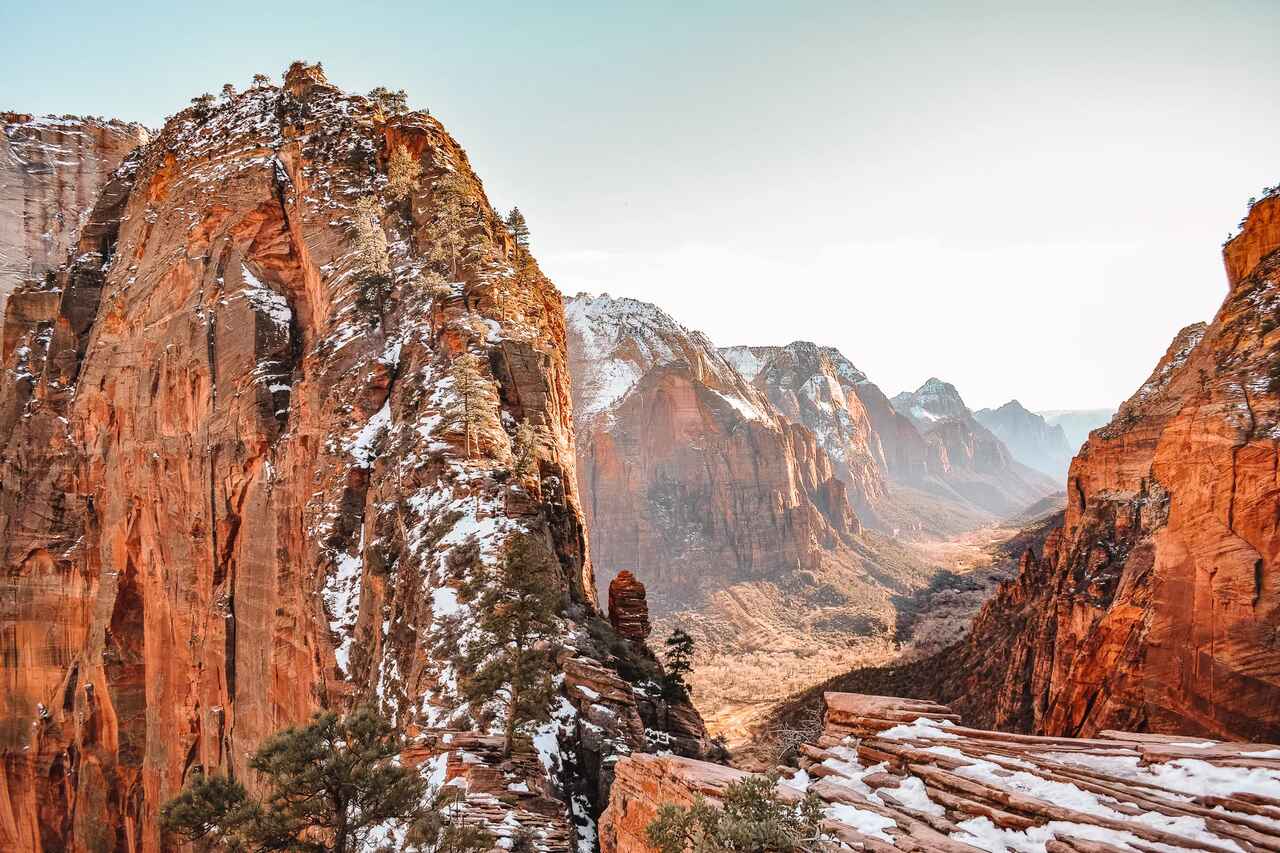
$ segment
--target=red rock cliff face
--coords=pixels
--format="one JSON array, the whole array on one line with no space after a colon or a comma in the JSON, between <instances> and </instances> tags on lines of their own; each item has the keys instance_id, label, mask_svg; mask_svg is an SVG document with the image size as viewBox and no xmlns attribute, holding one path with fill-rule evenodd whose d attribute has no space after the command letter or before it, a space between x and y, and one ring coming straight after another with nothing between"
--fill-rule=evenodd
<instances>
[{"instance_id":1,"label":"red rock cliff face","mask_svg":"<svg viewBox=\"0 0 1280 853\"><path fill-rule=\"evenodd\" d=\"M1280 233L1273 229L1280 200L1271 196L1254 207L1242 233L1225 247L1230 293L1212 322L1188 327L1179 334L1146 383L1120 409L1109 425L1094 431L1071 465L1065 522L1039 549L1024 556L1019 578L1005 585L977 618L968 645L951 653L950 694L967 697L979 716L999 726L1051 734L1090 735L1105 729L1187 733L1265 741L1280 740L1280 650L1274 641L1280 625L1280 476Z\"/></svg>"},{"instance_id":2,"label":"red rock cliff face","mask_svg":"<svg viewBox=\"0 0 1280 853\"><path fill-rule=\"evenodd\" d=\"M736 581L773 579L799 568L816 569L824 553L844 546L861 528L826 454L819 449L810 432L779 417L762 395L746 383L700 334L688 332L652 305L606 297L577 297L567 306L581 449L580 474L595 554L603 567L630 567L646 586L654 610L670 613Z\"/></svg>"},{"instance_id":3,"label":"red rock cliff face","mask_svg":"<svg viewBox=\"0 0 1280 853\"><path fill-rule=\"evenodd\" d=\"M283 89L259 86L222 103L182 111L108 182L53 289L35 285L15 295L5 326L6 370L0 392L0 675L4 679L0 779L0 848L34 851L155 851L171 848L158 837L156 810L199 766L243 773L248 755L269 732L356 699L375 701L404 729L460 723L448 664L432 647L443 626L469 631L469 612L452 591L475 561L495 560L511 535L541 536L561 560L567 620L600 624L578 502L561 296L500 224L462 150L435 120L421 113L388 114L327 84L317 67L294 67ZM605 649L570 647L560 660L598 686L610 683L611 718L592 722L590 744L581 738L595 706L575 693L564 697L550 732L562 746L550 762L577 820L608 784L603 760L614 751L650 748L646 731L663 729L650 704L638 703ZM467 251L444 288L426 288L419 273L439 262L432 236L446 175L456 176ZM469 443L447 414L456 394L447 371L463 351L477 355L496 396ZM353 243L354 201L374 197L391 271L378 280ZM385 158L402 144L424 169L410 197L398 202L386 191ZM538 434L532 465L511 471L515 424L527 418Z\"/></svg>"},{"instance_id":4,"label":"red rock cliff face","mask_svg":"<svg viewBox=\"0 0 1280 853\"><path fill-rule=\"evenodd\" d=\"M9 294L24 284L40 281L63 262L69 248L75 243L80 227L106 181L126 155L148 139L147 131L139 125L68 116L39 116L0 111L0 272L0 330Z\"/></svg>"}]
</instances>

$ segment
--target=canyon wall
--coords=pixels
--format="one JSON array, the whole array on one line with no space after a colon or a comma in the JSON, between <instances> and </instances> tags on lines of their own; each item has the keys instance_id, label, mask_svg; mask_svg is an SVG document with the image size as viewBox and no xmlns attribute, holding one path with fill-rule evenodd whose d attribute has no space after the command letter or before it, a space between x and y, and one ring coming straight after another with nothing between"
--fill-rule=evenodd
<instances>
[{"instance_id":1,"label":"canyon wall","mask_svg":"<svg viewBox=\"0 0 1280 853\"><path fill-rule=\"evenodd\" d=\"M479 563L496 561L512 537L534 537L552 550L562 570L564 689L539 742L566 820L587 833L610 783L610 755L646 749L701 750L702 728L690 706L672 707L631 686L661 675L643 649L616 638L598 612L578 495L562 297L493 212L464 152L435 119L342 93L316 67L297 63L281 88L265 85L181 111L105 183L66 266L16 290L5 320L3 381L0 385L0 702L0 847L28 851L156 851L173 848L158 835L157 810L194 773L208 768L243 776L247 758L266 735L322 709L374 701L404 732L478 724L458 697L444 641L476 629L455 589ZM403 196L388 187L387 160L402 145L423 170ZM472 358L483 403L462 420L456 364ZM524 421L534 438L517 448Z\"/></svg>"},{"instance_id":2,"label":"canyon wall","mask_svg":"<svg viewBox=\"0 0 1280 853\"><path fill-rule=\"evenodd\" d=\"M947 701L979 725L1046 734L1090 736L1109 728L1274 742L1280 739L1280 583L1280 346L1280 198L1271 195L1254 205L1240 234L1224 246L1229 292L1213 320L1182 329L1149 378L1105 426L1094 431L1071 465L1064 523L1022 556L1019 576L1003 585L975 620L969 640L893 678L917 685L920 695Z\"/></svg>"},{"instance_id":3,"label":"canyon wall","mask_svg":"<svg viewBox=\"0 0 1280 853\"><path fill-rule=\"evenodd\" d=\"M9 295L22 284L40 281L63 263L102 187L126 155L148 139L148 133L141 125L72 116L35 116L12 112L0 112L0 309L0 331Z\"/></svg>"}]
</instances>

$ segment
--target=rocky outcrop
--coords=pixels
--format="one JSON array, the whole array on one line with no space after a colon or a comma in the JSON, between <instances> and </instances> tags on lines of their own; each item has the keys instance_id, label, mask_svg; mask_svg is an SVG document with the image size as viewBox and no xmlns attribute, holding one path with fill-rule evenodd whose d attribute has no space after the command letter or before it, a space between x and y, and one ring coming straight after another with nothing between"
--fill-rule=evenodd
<instances>
[{"instance_id":1,"label":"rocky outcrop","mask_svg":"<svg viewBox=\"0 0 1280 853\"><path fill-rule=\"evenodd\" d=\"M652 632L648 608L645 586L637 580L631 572L623 570L610 582L608 590L608 614L610 622L618 635L637 642L643 642Z\"/></svg>"},{"instance_id":2,"label":"rocky outcrop","mask_svg":"<svg viewBox=\"0 0 1280 853\"><path fill-rule=\"evenodd\" d=\"M320 709L373 701L406 732L474 722L457 697L445 643L477 628L455 589L479 563L498 560L512 536L540 539L559 560L567 640L558 660L565 677L554 717L537 738L562 814L586 832L607 787L612 755L644 749L700 749L700 722L688 705L669 707L644 693L661 671L617 641L598 611L579 503L561 297L493 212L464 152L436 120L420 112L392 113L328 84L318 66L297 64L281 88L263 86L179 113L106 183L71 256L50 283L34 282L14 293L7 316L0 401L0 673L5 683L0 733L0 845L3 849L161 851L157 808L202 767L244 776L246 758L265 736ZM474 360L487 402L464 428L451 369L464 353ZM386 159L402 145L423 167L415 188L401 201L387 190ZM514 464L513 446L525 420L537 433ZM372 200L372 219L354 209L361 198ZM357 245L358 224L374 238Z\"/></svg>"},{"instance_id":3,"label":"rocky outcrop","mask_svg":"<svg viewBox=\"0 0 1280 853\"><path fill-rule=\"evenodd\" d=\"M974 418L953 385L931 377L915 392L904 392L892 398L891 403L897 411L911 420L935 454L934 482L956 494L961 498L1000 518L1016 514L1060 488L1051 478L1017 461L1003 442Z\"/></svg>"},{"instance_id":4,"label":"rocky outcrop","mask_svg":"<svg viewBox=\"0 0 1280 853\"><path fill-rule=\"evenodd\" d=\"M1226 247L1230 292L1212 322L1182 329L1151 375L1105 427L1094 431L1070 467L1067 509L1062 526L1024 554L1017 578L1003 585L976 619L968 640L924 665L937 692L984 725L1045 734L1091 736L1109 728L1255 740L1280 740L1280 652L1274 640L1280 625L1280 587L1275 582L1280 552L1280 342L1280 236L1268 243L1280 199L1271 197L1253 207L1243 232Z\"/></svg>"},{"instance_id":5,"label":"rocky outcrop","mask_svg":"<svg viewBox=\"0 0 1280 853\"><path fill-rule=\"evenodd\" d=\"M1271 806L1280 775L1276 749L1266 744L1221 742L1107 731L1097 739L1026 737L967 727L951 709L931 702L828 692L822 734L798 746L798 768L785 766L775 796L784 803L814 796L824 808L821 829L829 840L856 850L968 853L977 850L1051 851L1057 853L1175 849L1229 850L1250 846L1268 850L1280 841ZM640 755L621 761L608 808L602 816L600 836L604 853L652 853L645 830L664 805L688 806L700 797L713 803L746 774L702 762Z\"/></svg>"},{"instance_id":6,"label":"rocky outcrop","mask_svg":"<svg viewBox=\"0 0 1280 853\"><path fill-rule=\"evenodd\" d=\"M982 409L973 413L975 419L989 430L1006 445L1015 460L1059 482L1065 482L1066 472L1074 453L1061 426L1049 425L1043 417L1026 409L1015 399L996 409Z\"/></svg>"},{"instance_id":7,"label":"rocky outcrop","mask_svg":"<svg viewBox=\"0 0 1280 853\"><path fill-rule=\"evenodd\" d=\"M739 581L768 580L819 566L828 553L838 553L862 529L830 462L808 429L787 421L729 365L700 333L688 331L654 306L632 300L579 296L567 303L570 354L579 445L580 481L596 561L603 567L628 566L646 586L651 604L661 614L680 609Z\"/></svg>"},{"instance_id":8,"label":"rocky outcrop","mask_svg":"<svg viewBox=\"0 0 1280 853\"><path fill-rule=\"evenodd\" d=\"M35 116L11 112L0 112L0 309L0 336L9 295L21 286L42 282L45 276L63 263L100 191L123 158L149 137L142 125L71 116Z\"/></svg>"}]
</instances>

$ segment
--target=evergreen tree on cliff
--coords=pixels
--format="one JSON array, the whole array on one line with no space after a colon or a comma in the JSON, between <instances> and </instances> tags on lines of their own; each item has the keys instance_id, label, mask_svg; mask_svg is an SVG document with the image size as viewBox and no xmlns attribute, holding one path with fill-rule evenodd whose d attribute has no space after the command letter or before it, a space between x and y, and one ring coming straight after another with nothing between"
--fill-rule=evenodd
<instances>
[{"instance_id":1,"label":"evergreen tree on cliff","mask_svg":"<svg viewBox=\"0 0 1280 853\"><path fill-rule=\"evenodd\" d=\"M694 647L694 642L691 636L681 628L675 628L666 640L665 671L663 691L667 699L672 701L687 698L691 691L686 677L693 671L692 662Z\"/></svg>"},{"instance_id":2,"label":"evergreen tree on cliff","mask_svg":"<svg viewBox=\"0 0 1280 853\"><path fill-rule=\"evenodd\" d=\"M461 695L477 708L497 697L502 697L505 708L504 753L509 756L520 725L547 720L554 687L552 679L555 645L561 630L559 617L563 594L558 562L543 541L527 533L512 540L498 566L477 563L460 589L460 598L476 616L476 636L467 640L456 661Z\"/></svg>"},{"instance_id":3,"label":"evergreen tree on cliff","mask_svg":"<svg viewBox=\"0 0 1280 853\"><path fill-rule=\"evenodd\" d=\"M517 245L524 247L528 247L530 233L525 218L517 206L513 206L507 217L505 222L510 232L515 238Z\"/></svg>"},{"instance_id":4,"label":"evergreen tree on cliff","mask_svg":"<svg viewBox=\"0 0 1280 853\"><path fill-rule=\"evenodd\" d=\"M463 433L465 453L469 458L478 445L478 434L485 423L491 419L498 406L497 393L493 383L485 374L482 358L477 354L467 352L459 354L453 361L449 370L453 383L454 399L445 412L445 424Z\"/></svg>"},{"instance_id":5,"label":"evergreen tree on cliff","mask_svg":"<svg viewBox=\"0 0 1280 853\"><path fill-rule=\"evenodd\" d=\"M408 827L430 820L426 784L416 771L398 764L402 741L395 728L370 709L360 709L340 719L335 713L318 714L307 726L286 729L266 740L249 762L262 784L262 798L251 797L241 783L218 776L197 776L180 795L160 808L161 829L188 842L208 841L217 849L236 851L295 851L299 853L353 853L364 848L374 828L393 822Z\"/></svg>"}]
</instances>

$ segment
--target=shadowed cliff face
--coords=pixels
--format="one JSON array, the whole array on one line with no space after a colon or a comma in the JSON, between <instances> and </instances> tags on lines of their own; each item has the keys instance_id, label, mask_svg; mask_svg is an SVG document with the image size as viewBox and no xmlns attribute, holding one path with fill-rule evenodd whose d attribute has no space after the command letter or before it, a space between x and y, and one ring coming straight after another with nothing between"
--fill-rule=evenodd
<instances>
[{"instance_id":1,"label":"shadowed cliff face","mask_svg":"<svg viewBox=\"0 0 1280 853\"><path fill-rule=\"evenodd\" d=\"M1280 738L1280 583L1280 476L1280 232L1275 227L1280 200L1272 196L1254 206L1241 234L1224 247L1230 292L1212 322L1182 329L1147 381L1103 428L1094 431L1070 467L1064 524L1023 556L1018 577L1002 586L975 621L969 640L923 664L931 695L953 703L976 723L1056 735L1092 735L1104 729L1173 732L1273 742Z\"/></svg>"},{"instance_id":2,"label":"shadowed cliff face","mask_svg":"<svg viewBox=\"0 0 1280 853\"><path fill-rule=\"evenodd\" d=\"M75 117L34 116L2 111L0 139L0 336L9 294L24 284L43 281L45 275L63 263L103 185L126 155L148 139L147 131L139 125Z\"/></svg>"},{"instance_id":3,"label":"shadowed cliff face","mask_svg":"<svg viewBox=\"0 0 1280 853\"><path fill-rule=\"evenodd\" d=\"M282 88L259 86L218 104L185 110L124 164L104 189L53 288L34 285L14 295L5 325L5 371L0 388L0 670L3 684L0 848L160 851L156 811L200 767L244 773L247 757L265 735L323 708L373 700L405 731L462 722L451 671L435 645L445 623L465 636L472 618L452 591L478 561L495 561L512 535L539 536L560 558L569 649L559 658L569 675L549 735L560 747L546 757L555 787L581 822L608 787L605 759L616 751L654 748L648 732L658 732L667 748L697 750L701 724L686 706L673 742L653 703L633 694L621 672L636 669L572 628L598 622L578 500L561 296L500 224L458 144L425 113L389 114L328 84L317 67L296 66ZM445 291L428 291L418 275L432 263L433 228L444 203L441 178L460 186L465 256ZM458 397L449 366L464 351L476 355L496 401L482 412L470 442L448 413ZM372 279L353 241L354 202L365 195L377 199L391 272ZM386 192L386 158L401 144L423 165L417 188L401 202ZM512 471L515 426L527 418L537 434L531 465ZM571 685L592 684L608 715Z\"/></svg>"}]
</instances>

